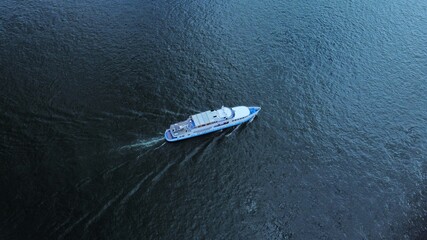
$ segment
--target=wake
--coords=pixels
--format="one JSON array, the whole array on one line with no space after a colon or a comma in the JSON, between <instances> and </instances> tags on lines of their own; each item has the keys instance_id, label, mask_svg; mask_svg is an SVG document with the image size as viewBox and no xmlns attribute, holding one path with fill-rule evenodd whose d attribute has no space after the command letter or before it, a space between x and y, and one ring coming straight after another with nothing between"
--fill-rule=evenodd
<instances>
[{"instance_id":1,"label":"wake","mask_svg":"<svg viewBox=\"0 0 427 240\"><path fill-rule=\"evenodd\" d=\"M135 143L127 145L120 147L120 150L124 150L131 149L135 148L144 149L154 146L159 143L164 141L163 135L162 137L155 137L150 139L146 139L140 140Z\"/></svg>"},{"instance_id":2,"label":"wake","mask_svg":"<svg viewBox=\"0 0 427 240\"><path fill-rule=\"evenodd\" d=\"M241 125L242 124L239 125L229 133L226 134L225 137L229 137L231 135L236 131L238 130Z\"/></svg>"}]
</instances>

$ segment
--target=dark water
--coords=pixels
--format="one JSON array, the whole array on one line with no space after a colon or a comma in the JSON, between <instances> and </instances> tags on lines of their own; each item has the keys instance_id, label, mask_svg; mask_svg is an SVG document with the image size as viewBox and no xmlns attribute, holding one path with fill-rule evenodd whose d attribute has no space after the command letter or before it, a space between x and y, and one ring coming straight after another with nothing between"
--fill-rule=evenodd
<instances>
[{"instance_id":1,"label":"dark water","mask_svg":"<svg viewBox=\"0 0 427 240\"><path fill-rule=\"evenodd\" d=\"M1 0L0 6L0 239L427 239L427 2L422 0L302 1L184 1L109 0L103 1ZM173 144L165 143L162 134L169 124L186 118L190 114L222 106L259 105L263 110L253 122L233 129Z\"/></svg>"}]
</instances>

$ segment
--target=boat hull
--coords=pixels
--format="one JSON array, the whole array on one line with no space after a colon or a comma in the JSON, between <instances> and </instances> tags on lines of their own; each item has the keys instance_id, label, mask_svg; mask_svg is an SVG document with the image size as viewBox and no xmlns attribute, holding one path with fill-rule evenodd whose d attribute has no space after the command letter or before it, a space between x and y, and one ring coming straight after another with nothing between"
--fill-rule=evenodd
<instances>
[{"instance_id":1,"label":"boat hull","mask_svg":"<svg viewBox=\"0 0 427 240\"><path fill-rule=\"evenodd\" d=\"M259 112L261 108L259 107L248 107L250 112L250 114L249 115L237 120L231 120L229 123L220 125L215 125L209 128L202 129L200 130L196 130L183 136L179 136L177 137L173 136L170 129L166 130L164 135L165 139L169 142L174 142L191 138L203 135L221 130L235 126L240 125L253 119Z\"/></svg>"}]
</instances>

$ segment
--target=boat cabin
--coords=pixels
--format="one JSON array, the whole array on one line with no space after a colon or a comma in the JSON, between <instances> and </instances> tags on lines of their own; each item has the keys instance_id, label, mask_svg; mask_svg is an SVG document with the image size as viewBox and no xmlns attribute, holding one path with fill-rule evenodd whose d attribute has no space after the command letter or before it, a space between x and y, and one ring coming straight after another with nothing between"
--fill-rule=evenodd
<instances>
[{"instance_id":1,"label":"boat cabin","mask_svg":"<svg viewBox=\"0 0 427 240\"><path fill-rule=\"evenodd\" d=\"M222 107L221 109L216 110L212 110L192 115L191 118L194 124L194 127L201 127L207 125L220 121L223 121L232 118L234 114L232 109L226 107Z\"/></svg>"}]
</instances>

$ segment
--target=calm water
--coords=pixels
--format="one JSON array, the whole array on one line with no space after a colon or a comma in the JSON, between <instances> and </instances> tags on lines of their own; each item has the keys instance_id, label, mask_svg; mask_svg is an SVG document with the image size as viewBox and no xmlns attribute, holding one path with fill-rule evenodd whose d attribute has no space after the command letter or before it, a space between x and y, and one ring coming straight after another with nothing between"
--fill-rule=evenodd
<instances>
[{"instance_id":1,"label":"calm water","mask_svg":"<svg viewBox=\"0 0 427 240\"><path fill-rule=\"evenodd\" d=\"M2 0L0 6L0 239L427 239L427 2L423 0L299 1L230 1L108 0L104 1ZM254 121L236 128L173 144L163 141L163 131L171 124L199 111L222 106L259 105L263 109Z\"/></svg>"}]
</instances>

